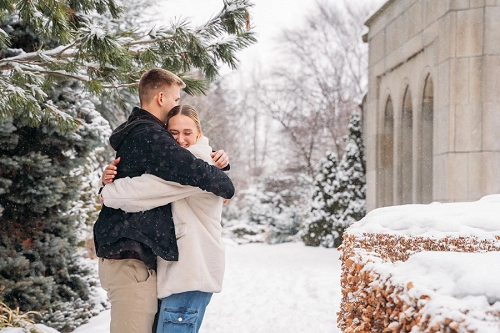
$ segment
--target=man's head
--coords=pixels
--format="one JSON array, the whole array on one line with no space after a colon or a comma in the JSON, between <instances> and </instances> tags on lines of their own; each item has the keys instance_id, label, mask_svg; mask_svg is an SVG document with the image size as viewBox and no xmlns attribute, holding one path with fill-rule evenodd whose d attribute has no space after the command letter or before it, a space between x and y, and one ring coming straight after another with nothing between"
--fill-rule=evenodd
<instances>
[{"instance_id":1,"label":"man's head","mask_svg":"<svg viewBox=\"0 0 500 333\"><path fill-rule=\"evenodd\" d=\"M159 68L154 68L144 73L141 78L139 84L139 96L141 107L142 108L150 112L165 123L167 112L179 103L180 95L180 90L185 87L185 83L176 75L166 70Z\"/></svg>"}]
</instances>

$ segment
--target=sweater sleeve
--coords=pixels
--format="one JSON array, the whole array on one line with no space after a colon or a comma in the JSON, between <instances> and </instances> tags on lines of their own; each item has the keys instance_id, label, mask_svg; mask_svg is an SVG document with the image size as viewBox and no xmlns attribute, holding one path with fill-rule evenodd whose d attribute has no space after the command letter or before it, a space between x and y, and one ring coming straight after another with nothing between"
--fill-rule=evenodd
<instances>
[{"instance_id":1,"label":"sweater sleeve","mask_svg":"<svg viewBox=\"0 0 500 333\"><path fill-rule=\"evenodd\" d=\"M139 142L140 151L138 150L140 163L145 167L145 172L156 176L165 180L201 188L218 196L229 199L234 195L234 185L226 173L214 166L196 157L186 149L179 146L167 131L163 130L157 130L149 133L136 133L135 137Z\"/></svg>"},{"instance_id":2,"label":"sweater sleeve","mask_svg":"<svg viewBox=\"0 0 500 333\"><path fill-rule=\"evenodd\" d=\"M168 204L174 201L185 198L194 194L205 192L199 188L180 184L164 180L151 174L145 174L141 176L131 178L127 177L118 179L104 187L101 193L106 206L116 209L121 209L127 212L138 212L147 210Z\"/></svg>"}]
</instances>

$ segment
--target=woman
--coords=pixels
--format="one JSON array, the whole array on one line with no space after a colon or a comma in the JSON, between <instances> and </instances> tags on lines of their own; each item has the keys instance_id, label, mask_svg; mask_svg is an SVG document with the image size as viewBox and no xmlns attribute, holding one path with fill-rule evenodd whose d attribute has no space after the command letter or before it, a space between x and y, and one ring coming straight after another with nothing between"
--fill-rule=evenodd
<instances>
[{"instance_id":1,"label":"woman","mask_svg":"<svg viewBox=\"0 0 500 333\"><path fill-rule=\"evenodd\" d=\"M145 174L139 177L118 179L104 188L102 194L106 206L130 212L144 211L173 202L172 210L179 253L179 261L168 261L158 258L157 279L158 297L161 301L157 332L198 332L202 322L206 307L210 301L212 294L221 291L225 265L225 250L221 235L221 218L223 199L201 189L167 182L152 175ZM167 115L167 128L179 145L189 150L197 157L203 159L210 164L214 164L211 156L212 150L208 143L208 139L202 135L201 125L197 112L190 105L180 105L173 108Z\"/></svg>"}]
</instances>

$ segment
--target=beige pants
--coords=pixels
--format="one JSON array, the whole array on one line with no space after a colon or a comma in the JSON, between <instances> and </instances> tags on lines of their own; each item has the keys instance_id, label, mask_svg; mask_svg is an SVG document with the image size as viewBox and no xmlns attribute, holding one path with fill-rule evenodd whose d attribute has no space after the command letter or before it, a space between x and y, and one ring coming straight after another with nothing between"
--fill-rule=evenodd
<instances>
[{"instance_id":1,"label":"beige pants","mask_svg":"<svg viewBox=\"0 0 500 333\"><path fill-rule=\"evenodd\" d=\"M111 318L110 333L151 333L155 315L157 311L157 301L156 272L148 268L142 261L133 259L127 259L115 260L99 258L99 276L103 289L107 291L108 298L111 304Z\"/></svg>"}]
</instances>

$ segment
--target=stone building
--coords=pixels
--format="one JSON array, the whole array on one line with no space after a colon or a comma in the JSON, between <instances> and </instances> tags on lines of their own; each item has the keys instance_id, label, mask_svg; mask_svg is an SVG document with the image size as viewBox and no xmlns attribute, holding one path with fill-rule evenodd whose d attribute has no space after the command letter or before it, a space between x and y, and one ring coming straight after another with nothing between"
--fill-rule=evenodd
<instances>
[{"instance_id":1,"label":"stone building","mask_svg":"<svg viewBox=\"0 0 500 333\"><path fill-rule=\"evenodd\" d=\"M389 0L365 22L369 32L363 37L369 46L368 91L363 108L367 165L367 211L384 206L414 203L472 201L486 195L500 192L500 0Z\"/></svg>"}]
</instances>

